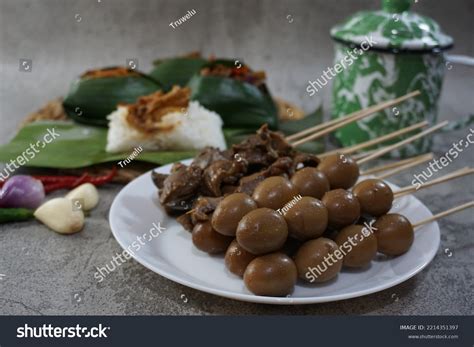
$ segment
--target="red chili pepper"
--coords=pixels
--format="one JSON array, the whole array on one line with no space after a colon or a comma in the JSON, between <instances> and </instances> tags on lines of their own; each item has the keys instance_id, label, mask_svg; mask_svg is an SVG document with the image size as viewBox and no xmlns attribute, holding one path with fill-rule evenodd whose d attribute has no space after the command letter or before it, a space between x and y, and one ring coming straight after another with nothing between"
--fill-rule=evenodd
<instances>
[{"instance_id":1,"label":"red chili pepper","mask_svg":"<svg viewBox=\"0 0 474 347\"><path fill-rule=\"evenodd\" d=\"M76 187L83 183L86 183L87 181L90 177L88 173L86 171L85 173L80 176L81 177L76 177L76 178L71 184L72 187Z\"/></svg>"},{"instance_id":2,"label":"red chili pepper","mask_svg":"<svg viewBox=\"0 0 474 347\"><path fill-rule=\"evenodd\" d=\"M86 172L79 177L75 176L61 176L55 176L60 178L57 180L52 180L48 183L44 183L45 192L49 193L56 190L69 188L70 189L74 188L84 183L90 183L97 186L105 184L111 181L116 174L117 168L115 165L112 170L108 174L101 176L96 177L92 177ZM70 178L74 178L73 180Z\"/></svg>"},{"instance_id":3,"label":"red chili pepper","mask_svg":"<svg viewBox=\"0 0 474 347\"><path fill-rule=\"evenodd\" d=\"M58 182L56 183L52 183L44 185L44 187L45 193L49 193L56 190L62 189L71 188L71 184L68 182Z\"/></svg>"},{"instance_id":4,"label":"red chili pepper","mask_svg":"<svg viewBox=\"0 0 474 347\"><path fill-rule=\"evenodd\" d=\"M73 182L78 179L78 176L45 176L47 175L39 176L37 175L32 177L39 180L44 184L56 183L60 182L64 182L68 181L69 182Z\"/></svg>"},{"instance_id":5,"label":"red chili pepper","mask_svg":"<svg viewBox=\"0 0 474 347\"><path fill-rule=\"evenodd\" d=\"M97 177L93 177L88 180L87 182L96 185L101 185L105 184L109 182L113 179L117 172L117 168L115 165L110 172L109 174Z\"/></svg>"}]
</instances>

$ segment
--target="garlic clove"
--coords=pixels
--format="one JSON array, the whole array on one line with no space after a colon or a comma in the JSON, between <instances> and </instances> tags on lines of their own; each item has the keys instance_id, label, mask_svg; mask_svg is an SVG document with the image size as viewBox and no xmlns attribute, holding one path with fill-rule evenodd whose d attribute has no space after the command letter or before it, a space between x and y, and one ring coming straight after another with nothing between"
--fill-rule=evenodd
<instances>
[{"instance_id":1,"label":"garlic clove","mask_svg":"<svg viewBox=\"0 0 474 347\"><path fill-rule=\"evenodd\" d=\"M64 198L55 198L44 203L34 212L34 216L40 221L54 231L61 234L70 234L78 232L83 228L85 219L83 211L75 206L71 200Z\"/></svg>"},{"instance_id":2,"label":"garlic clove","mask_svg":"<svg viewBox=\"0 0 474 347\"><path fill-rule=\"evenodd\" d=\"M66 196L66 198L73 201L73 203L84 211L88 211L96 207L99 201L99 194L97 188L93 184L89 183L85 183L70 191Z\"/></svg>"}]
</instances>

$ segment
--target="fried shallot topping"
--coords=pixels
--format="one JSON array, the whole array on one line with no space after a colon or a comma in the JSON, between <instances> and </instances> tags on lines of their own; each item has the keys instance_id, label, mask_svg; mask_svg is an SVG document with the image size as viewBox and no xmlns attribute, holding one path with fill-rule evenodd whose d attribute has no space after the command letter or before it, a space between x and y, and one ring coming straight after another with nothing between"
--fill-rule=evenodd
<instances>
[{"instance_id":1,"label":"fried shallot topping","mask_svg":"<svg viewBox=\"0 0 474 347\"><path fill-rule=\"evenodd\" d=\"M232 78L233 79L250 83L258 87L259 86L264 84L266 77L265 72L261 71L252 71L248 66L244 65L233 67L226 66L221 64L216 64L210 67L206 67L201 70L201 76L215 76Z\"/></svg>"},{"instance_id":2,"label":"fried shallot topping","mask_svg":"<svg viewBox=\"0 0 474 347\"><path fill-rule=\"evenodd\" d=\"M107 68L92 70L87 71L80 76L82 78L102 78L110 77L133 76L139 76L140 74L131 69L130 69L123 67L111 67Z\"/></svg>"},{"instance_id":3,"label":"fried shallot topping","mask_svg":"<svg viewBox=\"0 0 474 347\"><path fill-rule=\"evenodd\" d=\"M48 103L40 109L32 113L21 123L20 128L21 128L30 123L37 122L35 121L51 120L64 121L69 120L64 110L62 103L62 99L56 99Z\"/></svg>"},{"instance_id":4,"label":"fried shallot topping","mask_svg":"<svg viewBox=\"0 0 474 347\"><path fill-rule=\"evenodd\" d=\"M161 123L162 118L166 115L173 112L181 112L188 108L191 90L188 87L182 88L175 85L169 92L165 93L158 91L152 94L139 98L135 104L124 105L128 107L127 121L129 125L144 133L152 134L164 131L171 131L174 126Z\"/></svg>"}]
</instances>

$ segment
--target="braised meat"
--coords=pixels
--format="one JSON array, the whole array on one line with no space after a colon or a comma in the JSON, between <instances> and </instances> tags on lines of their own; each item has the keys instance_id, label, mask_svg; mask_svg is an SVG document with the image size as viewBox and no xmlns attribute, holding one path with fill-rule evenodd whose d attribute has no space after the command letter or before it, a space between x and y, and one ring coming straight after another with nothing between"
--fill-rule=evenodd
<instances>
[{"instance_id":1,"label":"braised meat","mask_svg":"<svg viewBox=\"0 0 474 347\"><path fill-rule=\"evenodd\" d=\"M200 196L195 202L192 211L188 214L191 216L191 220L194 225L200 222L204 222L210 219L210 215L213 213L217 206L224 197L212 197Z\"/></svg>"},{"instance_id":2,"label":"braised meat","mask_svg":"<svg viewBox=\"0 0 474 347\"><path fill-rule=\"evenodd\" d=\"M163 188L165 179L170 175L166 174L163 174L153 171L152 174L152 180L156 187L161 190Z\"/></svg>"},{"instance_id":3,"label":"braised meat","mask_svg":"<svg viewBox=\"0 0 474 347\"><path fill-rule=\"evenodd\" d=\"M190 232L192 232L193 227L194 229L194 225L192 222L191 217L189 213L184 213L176 218L177 222L181 224L184 228L186 230Z\"/></svg>"},{"instance_id":4,"label":"braised meat","mask_svg":"<svg viewBox=\"0 0 474 347\"><path fill-rule=\"evenodd\" d=\"M179 205L184 201L191 199L199 192L203 170L199 167L194 165L187 166L181 163L177 163L172 166L170 175L164 179L162 189L160 189L160 202L164 205L169 204L170 206Z\"/></svg>"},{"instance_id":5,"label":"braised meat","mask_svg":"<svg viewBox=\"0 0 474 347\"><path fill-rule=\"evenodd\" d=\"M251 196L253 192L257 185L265 179L272 176L284 176L282 175L290 176L294 172L293 169L294 166L293 161L290 157L283 157L278 159L266 169L262 170L261 171L241 178L236 192L246 193Z\"/></svg>"},{"instance_id":6,"label":"braised meat","mask_svg":"<svg viewBox=\"0 0 474 347\"><path fill-rule=\"evenodd\" d=\"M265 123L255 134L250 136L240 144L233 145L232 149L235 158L247 161L249 166L256 166L262 168L266 168L278 158L284 156L290 156L294 152L292 147L284 138L282 134L270 131Z\"/></svg>"},{"instance_id":7,"label":"braised meat","mask_svg":"<svg viewBox=\"0 0 474 347\"><path fill-rule=\"evenodd\" d=\"M223 197L209 197L201 196L195 200L192 210L189 211L176 218L179 223L187 230L191 232L194 227L197 223L208 221L210 217Z\"/></svg>"},{"instance_id":8,"label":"braised meat","mask_svg":"<svg viewBox=\"0 0 474 347\"><path fill-rule=\"evenodd\" d=\"M220 151L219 149L211 147L206 147L199 153L193 161L191 165L197 166L204 170L205 169L212 163L218 160L223 160L232 158L232 155L226 154L225 151Z\"/></svg>"},{"instance_id":9,"label":"braised meat","mask_svg":"<svg viewBox=\"0 0 474 347\"><path fill-rule=\"evenodd\" d=\"M202 180L203 184L202 190L206 194L217 197L223 195L220 187L224 184L231 185L237 183L242 176L247 172L247 163L242 160L217 160L208 166L204 171Z\"/></svg>"},{"instance_id":10,"label":"braised meat","mask_svg":"<svg viewBox=\"0 0 474 347\"><path fill-rule=\"evenodd\" d=\"M300 169L304 167L316 167L319 165L320 161L319 157L313 154L307 153L295 152L293 156L293 165L294 165L293 169L295 170Z\"/></svg>"},{"instance_id":11,"label":"braised meat","mask_svg":"<svg viewBox=\"0 0 474 347\"><path fill-rule=\"evenodd\" d=\"M212 200L233 192L242 192L251 195L256 186L267 177L274 176L290 176L298 169L304 166L315 166L319 165L319 159L316 155L297 152L285 139L283 135L269 130L267 125L263 125L258 131L239 144L234 145L231 149L223 151L208 147L201 151L189 166L180 163L174 164L169 175L153 173L152 178L154 183L159 189L159 199L168 214L181 215L193 209L190 213L179 217L179 221L186 227L194 225L196 221L204 221L214 209Z\"/></svg>"}]
</instances>

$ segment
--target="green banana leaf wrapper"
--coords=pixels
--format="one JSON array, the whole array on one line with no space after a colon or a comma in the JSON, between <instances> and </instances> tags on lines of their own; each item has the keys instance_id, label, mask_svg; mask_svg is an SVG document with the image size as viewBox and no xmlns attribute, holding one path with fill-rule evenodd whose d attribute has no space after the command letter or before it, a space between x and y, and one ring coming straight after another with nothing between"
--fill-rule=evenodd
<instances>
[{"instance_id":1,"label":"green banana leaf wrapper","mask_svg":"<svg viewBox=\"0 0 474 347\"><path fill-rule=\"evenodd\" d=\"M110 77L81 78L74 82L63 102L63 106L68 116L78 122L91 125L103 126L107 126L108 122L106 117L117 108L117 105L121 103L134 103L139 97L153 93L160 89L160 85L157 82L143 74L126 76Z\"/></svg>"},{"instance_id":2,"label":"green banana leaf wrapper","mask_svg":"<svg viewBox=\"0 0 474 347\"><path fill-rule=\"evenodd\" d=\"M229 78L217 76L201 76L200 71L205 67L211 67L217 65L221 65L229 67L236 67L245 65L241 60L222 59L208 60L200 58L172 58L155 61L155 68L150 72L150 76L161 84L168 91L173 85L188 86L192 89L191 99L195 100L208 109L214 111L220 115L224 122L225 127L257 130L263 123L267 123L271 129L278 129L278 118L276 106L266 86L257 87L249 83Z\"/></svg>"},{"instance_id":3,"label":"green banana leaf wrapper","mask_svg":"<svg viewBox=\"0 0 474 347\"><path fill-rule=\"evenodd\" d=\"M164 91L168 91L175 85L183 87L187 85L190 79L195 75L199 73L202 68L208 64L208 60L201 58L173 58L169 59L159 60L154 62L155 66L148 76L160 83Z\"/></svg>"},{"instance_id":4,"label":"green banana leaf wrapper","mask_svg":"<svg viewBox=\"0 0 474 347\"><path fill-rule=\"evenodd\" d=\"M159 83L162 87L163 91L169 91L175 84L182 87L187 86L188 83L194 75L199 75L201 70L205 67L211 67L218 64L230 67L238 66L236 64L243 64L243 62L239 60L234 61L229 59L221 59L209 60L199 57L177 57L175 58L161 59L153 61L154 67L149 74L149 76Z\"/></svg>"},{"instance_id":5,"label":"green banana leaf wrapper","mask_svg":"<svg viewBox=\"0 0 474 347\"><path fill-rule=\"evenodd\" d=\"M224 123L224 126L230 128L245 128L251 130L257 130L262 124L267 123L271 129L278 129L278 114L276 106L272 98L268 92L249 83L243 82L229 78L225 78L214 76L201 76L195 75L188 84L191 89L191 100L195 100L208 109L214 111L220 115Z\"/></svg>"}]
</instances>

